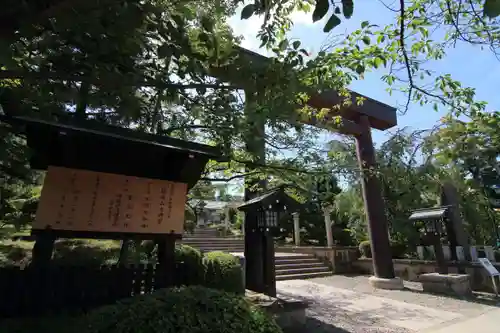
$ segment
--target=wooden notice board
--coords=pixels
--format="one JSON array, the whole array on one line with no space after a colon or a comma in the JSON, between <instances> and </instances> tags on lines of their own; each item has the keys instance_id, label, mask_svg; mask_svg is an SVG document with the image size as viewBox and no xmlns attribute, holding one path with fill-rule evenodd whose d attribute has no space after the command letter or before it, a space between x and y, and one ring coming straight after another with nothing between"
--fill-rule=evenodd
<instances>
[{"instance_id":1,"label":"wooden notice board","mask_svg":"<svg viewBox=\"0 0 500 333\"><path fill-rule=\"evenodd\" d=\"M134 177L50 166L47 171L35 220L32 229L44 229L48 227L55 230L98 232L118 232L156 234L174 233L183 234L184 215L187 191L187 184L167 181Z\"/></svg>"}]
</instances>

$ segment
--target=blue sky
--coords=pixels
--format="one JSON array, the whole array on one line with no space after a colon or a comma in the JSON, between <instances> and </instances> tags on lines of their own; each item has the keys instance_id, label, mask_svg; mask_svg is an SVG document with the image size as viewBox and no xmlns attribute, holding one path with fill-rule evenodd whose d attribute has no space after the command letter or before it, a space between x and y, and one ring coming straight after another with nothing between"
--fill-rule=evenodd
<instances>
[{"instance_id":1,"label":"blue sky","mask_svg":"<svg viewBox=\"0 0 500 333\"><path fill-rule=\"evenodd\" d=\"M476 88L477 99L487 101L489 110L500 110L500 94L494 89L500 74L500 63L488 49L482 51L477 47L466 44L458 44L456 48L448 50L446 58L427 65L432 70L442 74L447 73L451 74L453 78L459 80L465 86ZM394 13L385 8L379 1L367 0L357 0L353 18L344 21L340 26L336 27L334 33L350 32L358 29L362 21L368 21L372 24L377 24L381 26L394 22ZM293 16L294 26L289 36L300 39L305 47L314 53L318 51L328 37L322 30L324 22L312 23L311 14L297 13ZM380 78L388 70L385 69L366 75L364 80L355 81L350 88L362 94L396 107L405 103L406 99L405 95L401 93L395 93L391 96L385 91L386 85ZM409 127L413 129L421 129L432 128L444 114L446 110L434 111L432 105L422 106L413 104L405 115L398 115L399 127ZM257 16L247 20L240 20L239 12L230 19L230 23L236 34L241 35L245 38L241 45L257 52L265 54L264 50L258 49L259 43L255 37L261 21ZM373 134L374 140L378 143L383 142L388 133L374 130Z\"/></svg>"}]
</instances>

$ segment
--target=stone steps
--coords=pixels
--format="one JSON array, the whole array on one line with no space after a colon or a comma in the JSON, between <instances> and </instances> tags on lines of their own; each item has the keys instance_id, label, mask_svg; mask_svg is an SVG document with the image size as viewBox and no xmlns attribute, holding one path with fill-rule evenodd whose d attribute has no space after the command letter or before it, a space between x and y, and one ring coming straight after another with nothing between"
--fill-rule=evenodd
<instances>
[{"instance_id":1,"label":"stone steps","mask_svg":"<svg viewBox=\"0 0 500 333\"><path fill-rule=\"evenodd\" d=\"M330 270L330 272L318 272L310 273L294 274L280 275L276 275L276 281L292 280L316 278L323 277L331 276L333 274Z\"/></svg>"},{"instance_id":2,"label":"stone steps","mask_svg":"<svg viewBox=\"0 0 500 333\"><path fill-rule=\"evenodd\" d=\"M320 262L315 260L313 261L308 261L304 262L302 261L296 260L296 262L290 262L285 264L281 262L277 262L275 266L277 271L280 270L286 269L290 270L297 269L303 269L316 268L321 267L319 268L324 268L325 266L324 264Z\"/></svg>"},{"instance_id":3,"label":"stone steps","mask_svg":"<svg viewBox=\"0 0 500 333\"><path fill-rule=\"evenodd\" d=\"M306 254L294 254L278 253L275 258L276 279L280 281L284 280L299 279L303 279L328 276L333 274L329 267L312 255ZM244 239L232 236L224 237L218 236L217 230L208 228L196 228L193 234L185 234L180 243L191 246L198 249L203 252L218 251L237 253L244 253Z\"/></svg>"},{"instance_id":4,"label":"stone steps","mask_svg":"<svg viewBox=\"0 0 500 333\"><path fill-rule=\"evenodd\" d=\"M330 268L318 259L311 255L304 254L294 255L287 255L284 254L275 256L275 263L276 277L277 281L299 279L303 279L328 276L333 274Z\"/></svg>"}]
</instances>

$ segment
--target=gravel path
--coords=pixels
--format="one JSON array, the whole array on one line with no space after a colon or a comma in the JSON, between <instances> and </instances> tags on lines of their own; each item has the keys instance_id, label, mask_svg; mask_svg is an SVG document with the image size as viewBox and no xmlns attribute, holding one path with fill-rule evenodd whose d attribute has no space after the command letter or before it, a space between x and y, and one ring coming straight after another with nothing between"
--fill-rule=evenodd
<instances>
[{"instance_id":1,"label":"gravel path","mask_svg":"<svg viewBox=\"0 0 500 333\"><path fill-rule=\"evenodd\" d=\"M400 291L376 290L368 284L368 278L364 276L349 277L336 275L332 277L307 280L280 281L277 285L278 293L307 301L309 305L307 312L308 319L304 328L299 332L310 333L411 333L474 317L494 308L490 305L419 293L417 285L409 285L413 291L408 290Z\"/></svg>"},{"instance_id":2,"label":"gravel path","mask_svg":"<svg viewBox=\"0 0 500 333\"><path fill-rule=\"evenodd\" d=\"M373 288L368 282L368 276L354 276L334 275L329 277L312 279L308 281L320 284L354 291L412 304L455 312L462 314L468 317L475 317L499 305L499 300L495 298L493 294L479 293L475 293L473 299L461 299L424 293L420 283L404 281L406 290L402 291L393 291Z\"/></svg>"}]
</instances>

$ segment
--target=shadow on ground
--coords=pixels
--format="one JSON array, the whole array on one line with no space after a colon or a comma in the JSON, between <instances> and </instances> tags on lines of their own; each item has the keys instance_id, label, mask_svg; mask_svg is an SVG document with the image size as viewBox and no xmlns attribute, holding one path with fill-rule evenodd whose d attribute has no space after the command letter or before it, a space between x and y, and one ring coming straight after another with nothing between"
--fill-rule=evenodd
<instances>
[{"instance_id":1,"label":"shadow on ground","mask_svg":"<svg viewBox=\"0 0 500 333\"><path fill-rule=\"evenodd\" d=\"M431 295L439 297L445 297L453 299L485 305L495 307L500 307L500 299L493 294L486 293L482 292L473 292L472 296L465 297L461 297L453 295L447 294L442 294L425 292L422 290L411 288L406 287L404 290L414 293L420 294Z\"/></svg>"},{"instance_id":2,"label":"shadow on ground","mask_svg":"<svg viewBox=\"0 0 500 333\"><path fill-rule=\"evenodd\" d=\"M496 307L500 307L500 298L491 293L483 292L473 292L472 296L466 297L461 297L450 294L440 294L436 293L424 292L421 283L415 281L411 281L404 280L405 286L404 291L408 291L414 293L433 296L438 297L443 297L461 301L464 301L489 306ZM349 273L345 273L343 274L336 274L336 276L340 276L346 278L346 280L355 281L362 277L366 278L367 281L370 275ZM349 289L357 291L354 285L349 285ZM342 288L345 286L341 286L331 285L334 287L338 287ZM365 292L367 290L361 290L361 292ZM361 283L365 285L365 282Z\"/></svg>"},{"instance_id":3,"label":"shadow on ground","mask_svg":"<svg viewBox=\"0 0 500 333\"><path fill-rule=\"evenodd\" d=\"M321 321L311 317L307 317L304 327L299 327L291 329L284 330L284 333L356 333L358 332L349 331L344 329Z\"/></svg>"},{"instance_id":4,"label":"shadow on ground","mask_svg":"<svg viewBox=\"0 0 500 333\"><path fill-rule=\"evenodd\" d=\"M333 300L314 300L309 297L300 296L295 294L289 294L280 291L281 294L300 300L308 305L306 312L307 319L304 327L293 331L286 331L285 333L354 333L364 332L383 333L405 333L410 331L402 327L395 326L389 322L392 320L403 321L419 316L423 320L432 320L433 318L426 318L424 314L408 309L404 311L400 311L388 304L384 307L367 311L358 311L352 308L354 298L344 298L340 297Z\"/></svg>"}]
</instances>

